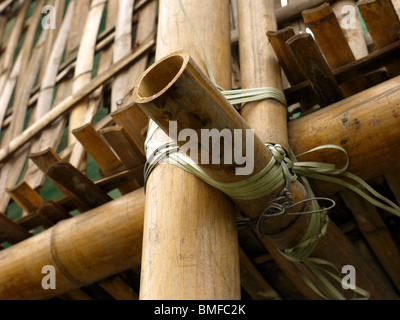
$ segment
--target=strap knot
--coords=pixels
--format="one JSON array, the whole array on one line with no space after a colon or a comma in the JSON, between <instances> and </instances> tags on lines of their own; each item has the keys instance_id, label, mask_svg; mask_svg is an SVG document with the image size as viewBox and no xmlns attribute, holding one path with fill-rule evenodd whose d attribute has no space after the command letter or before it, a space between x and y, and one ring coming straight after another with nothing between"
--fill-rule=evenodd
<instances>
[{"instance_id":1,"label":"strap knot","mask_svg":"<svg viewBox=\"0 0 400 320\"><path fill-rule=\"evenodd\" d=\"M279 164L286 160L286 152L282 146L278 144L274 145L270 144L267 144L267 146L270 151L272 155L276 160Z\"/></svg>"}]
</instances>

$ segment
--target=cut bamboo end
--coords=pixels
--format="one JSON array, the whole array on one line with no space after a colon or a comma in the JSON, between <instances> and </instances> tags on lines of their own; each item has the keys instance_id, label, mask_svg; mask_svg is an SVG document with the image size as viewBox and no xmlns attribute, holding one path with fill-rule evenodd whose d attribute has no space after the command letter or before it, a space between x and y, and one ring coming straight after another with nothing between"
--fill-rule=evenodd
<instances>
[{"instance_id":1,"label":"cut bamboo end","mask_svg":"<svg viewBox=\"0 0 400 320\"><path fill-rule=\"evenodd\" d=\"M133 94L134 100L137 103L147 103L159 97L169 89L183 73L190 60L190 55L184 51L179 51L168 56L162 59L151 68L144 72L137 82L136 88Z\"/></svg>"},{"instance_id":2,"label":"cut bamboo end","mask_svg":"<svg viewBox=\"0 0 400 320\"><path fill-rule=\"evenodd\" d=\"M241 129L243 134L241 136L241 145L234 143L241 146L243 155L247 153L246 130L250 130L249 126L226 99L215 85L211 82L187 53L183 52L177 52L166 57L147 70L139 79L133 94L133 101L168 134L170 130L170 123L176 121L178 134L185 129L191 129L195 131L198 137L202 137L202 130L229 130L233 137L234 130ZM271 156L265 146L259 138L255 135L254 146L254 154L250 155L255 157L253 170L248 176L244 177L236 174L236 169L241 166L234 162L228 163L224 161L228 152L232 153L230 159L234 160L234 147L226 150L220 145L219 160L204 143L199 144L201 151L208 152L209 162L205 163L202 152L190 156L193 160L199 163L212 179L222 182L234 182L243 180L259 172L266 167ZM171 137L180 147L186 143L179 141L178 137Z\"/></svg>"}]
</instances>

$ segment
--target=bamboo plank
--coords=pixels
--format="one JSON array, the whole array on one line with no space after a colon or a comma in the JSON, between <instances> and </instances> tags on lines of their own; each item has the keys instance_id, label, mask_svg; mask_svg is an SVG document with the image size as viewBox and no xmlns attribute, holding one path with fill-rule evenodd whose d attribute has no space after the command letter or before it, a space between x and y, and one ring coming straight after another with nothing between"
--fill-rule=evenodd
<instances>
[{"instance_id":1,"label":"bamboo plank","mask_svg":"<svg viewBox=\"0 0 400 320\"><path fill-rule=\"evenodd\" d=\"M310 83L312 88L318 93L321 107L324 107L344 98L343 94L332 74L332 73L326 61L315 42L310 34L300 34L293 37L289 40L287 42L291 49L304 74Z\"/></svg>"},{"instance_id":2,"label":"bamboo plank","mask_svg":"<svg viewBox=\"0 0 400 320\"><path fill-rule=\"evenodd\" d=\"M127 169L132 169L144 164L146 161L145 157L143 156L137 148L134 142L123 128L119 126L113 126L101 130L100 132L105 138L115 152L124 164Z\"/></svg>"},{"instance_id":3,"label":"bamboo plank","mask_svg":"<svg viewBox=\"0 0 400 320\"><path fill-rule=\"evenodd\" d=\"M386 46L394 42L399 40L400 22L395 10L390 0L383 0L377 1L373 0L362 0L357 2L358 8L359 8L368 29L372 37L377 49L381 49ZM385 66L389 77L393 77L400 74L400 63L398 62Z\"/></svg>"},{"instance_id":4,"label":"bamboo plank","mask_svg":"<svg viewBox=\"0 0 400 320\"><path fill-rule=\"evenodd\" d=\"M110 177L105 178L100 180L95 183L97 185L106 192L110 192L118 188L127 184L137 177L143 174L144 167L140 165L140 167L130 170L119 173ZM53 204L57 207L53 210L61 209L62 213L66 212L70 212L78 209L83 206L77 198L68 193L68 195L63 198L55 203L51 201L46 201L44 205L46 208L50 205L47 203ZM45 218L43 215L40 215L38 209L28 216L22 217L15 222L22 227L27 230L31 230L36 228L42 225ZM61 217L60 213L55 215L58 217ZM81 209L82 213L85 211ZM45 220L49 223L49 221Z\"/></svg>"},{"instance_id":5,"label":"bamboo plank","mask_svg":"<svg viewBox=\"0 0 400 320\"><path fill-rule=\"evenodd\" d=\"M31 235L28 231L17 224L9 218L3 214L1 212L0 215L0 236L3 240L2 242L6 241L10 243L11 244L16 244L29 238Z\"/></svg>"},{"instance_id":6,"label":"bamboo plank","mask_svg":"<svg viewBox=\"0 0 400 320\"><path fill-rule=\"evenodd\" d=\"M399 159L393 150L397 150L398 135L400 110L398 106L400 97L397 93L399 89L399 79L395 78L331 106L326 110L321 110L289 123L289 130L290 144L296 155L325 144L334 144L344 147L347 151L351 160L348 170L365 180L382 175L390 168L397 166ZM316 152L298 159L302 161L317 161L341 164L343 160L342 156L335 152L331 153L332 152ZM320 194L333 194L341 188L331 184L314 182L313 187Z\"/></svg>"},{"instance_id":7,"label":"bamboo plank","mask_svg":"<svg viewBox=\"0 0 400 320\"><path fill-rule=\"evenodd\" d=\"M145 113L136 105L133 105L129 107L123 108L115 112L111 115L114 122L118 125L124 128L127 133L131 139L135 144L136 148L139 150L140 154L144 156L144 147L145 137L142 133L145 128L146 128L148 123L148 119Z\"/></svg>"},{"instance_id":8,"label":"bamboo plank","mask_svg":"<svg viewBox=\"0 0 400 320\"><path fill-rule=\"evenodd\" d=\"M83 209L89 210L95 208L104 204L112 200L100 187L96 185L88 178L75 168L68 163L64 162L58 162L49 169L46 174L49 178L64 186L71 193L82 202L85 206Z\"/></svg>"},{"instance_id":9,"label":"bamboo plank","mask_svg":"<svg viewBox=\"0 0 400 320\"><path fill-rule=\"evenodd\" d=\"M361 23L359 14L356 11L356 1L352 0L340 0L332 3L331 5L334 12L338 20L342 30L349 45L353 53L356 60L360 59L368 55L369 53L367 45ZM346 5L348 8L353 7L355 15L353 17L348 15L353 13L346 10Z\"/></svg>"},{"instance_id":10,"label":"bamboo plank","mask_svg":"<svg viewBox=\"0 0 400 320\"><path fill-rule=\"evenodd\" d=\"M251 297L255 300L281 300L281 298L277 292L273 289L259 272L248 257L244 251L241 248L239 251L241 274L241 285Z\"/></svg>"},{"instance_id":11,"label":"bamboo plank","mask_svg":"<svg viewBox=\"0 0 400 320\"><path fill-rule=\"evenodd\" d=\"M400 40L380 50L378 50L361 59L332 71L338 85L350 79L361 75L365 75L391 63L391 62L396 61L400 48ZM309 83L303 82L284 91L289 104L299 101L299 99L312 93Z\"/></svg>"},{"instance_id":12,"label":"bamboo plank","mask_svg":"<svg viewBox=\"0 0 400 320\"><path fill-rule=\"evenodd\" d=\"M289 48L286 44L286 40L287 41L295 35L293 28L289 27L278 31L268 31L267 35L281 66L291 86L304 82L306 79L303 72L298 64ZM311 94L306 95L307 99L300 101L302 107L304 111L308 109L318 103L318 95L314 92Z\"/></svg>"},{"instance_id":13,"label":"bamboo plank","mask_svg":"<svg viewBox=\"0 0 400 320\"><path fill-rule=\"evenodd\" d=\"M343 66L355 61L355 57L348 42L347 41L332 8L329 4L326 3L313 9L303 11L302 15L306 26L310 28L313 33L317 43L320 49L332 70ZM367 80L363 77L358 77L342 83L340 86L345 96L347 97L362 91L368 87Z\"/></svg>"},{"instance_id":14,"label":"bamboo plank","mask_svg":"<svg viewBox=\"0 0 400 320\"><path fill-rule=\"evenodd\" d=\"M106 1L102 0L92 0L91 5L82 34L82 38L78 53L74 76L74 81L72 91L74 93L78 92L82 87L91 82L94 59L95 49L98 31L103 13ZM73 145L76 141L73 135L72 131L84 125L83 120L82 120L85 116L88 106L88 98L84 98L75 105L70 114L69 125L69 145Z\"/></svg>"},{"instance_id":15,"label":"bamboo plank","mask_svg":"<svg viewBox=\"0 0 400 320\"><path fill-rule=\"evenodd\" d=\"M380 216L375 207L366 202L353 192L344 190L342 196L350 210L351 210L360 230L377 258L384 269L398 290L400 287L400 252L392 238L390 233Z\"/></svg>"},{"instance_id":16,"label":"bamboo plank","mask_svg":"<svg viewBox=\"0 0 400 320\"><path fill-rule=\"evenodd\" d=\"M125 170L125 167L123 163L110 147L101 137L99 133L91 125L87 125L79 129L73 131L74 135L88 153L92 156L93 160L97 163L101 172L104 176L109 176L114 174ZM134 180L129 183L119 188L122 194L126 194L141 187L135 180Z\"/></svg>"},{"instance_id":17,"label":"bamboo plank","mask_svg":"<svg viewBox=\"0 0 400 320\"><path fill-rule=\"evenodd\" d=\"M304 10L319 6L320 5L325 2L332 2L332 0L304 0L302 1L295 1L291 2L285 7L278 8L275 12L278 25L282 25L295 19L301 16L301 14Z\"/></svg>"},{"instance_id":18,"label":"bamboo plank","mask_svg":"<svg viewBox=\"0 0 400 320\"><path fill-rule=\"evenodd\" d=\"M43 175L54 165L62 160L53 149L49 148L48 149L42 152L28 155L30 159L43 174ZM65 196L70 196L71 194L65 187L55 181L50 179L50 180L61 193Z\"/></svg>"},{"instance_id":19,"label":"bamboo plank","mask_svg":"<svg viewBox=\"0 0 400 320\"><path fill-rule=\"evenodd\" d=\"M10 195L13 200L26 212L31 213L41 206L44 202L40 195L29 186L26 182L23 182L14 188L6 190Z\"/></svg>"},{"instance_id":20,"label":"bamboo plank","mask_svg":"<svg viewBox=\"0 0 400 320\"><path fill-rule=\"evenodd\" d=\"M63 220L68 219L72 217L66 210L53 201L45 201L38 209L38 214L43 217L50 222L49 227L56 225L58 223Z\"/></svg>"},{"instance_id":21,"label":"bamboo plank","mask_svg":"<svg viewBox=\"0 0 400 320\"><path fill-rule=\"evenodd\" d=\"M132 63L145 52L154 44L154 38L149 38L144 44L132 52L134 53L111 67L106 71L94 78L91 82L84 86L77 92L59 103L38 122L28 128L20 135L8 143L8 146L0 150L0 162L11 155L19 148L30 140L34 136L40 132L60 116L65 113L83 98L92 92L127 66Z\"/></svg>"},{"instance_id":22,"label":"bamboo plank","mask_svg":"<svg viewBox=\"0 0 400 320\"><path fill-rule=\"evenodd\" d=\"M307 80L306 79L300 67L292 54L289 49L286 45L286 41L296 35L292 27L287 27L279 31L269 30L267 33L268 38L273 48L281 66L283 69L287 78L292 86L302 82Z\"/></svg>"},{"instance_id":23,"label":"bamboo plank","mask_svg":"<svg viewBox=\"0 0 400 320\"><path fill-rule=\"evenodd\" d=\"M142 247L144 200L143 190L139 190L85 214L65 221L29 240L1 252L0 279L0 299L25 299L47 299L61 295L69 291L95 282L139 265ZM44 265L52 265L56 267L57 286L56 290L43 290L40 284L43 277L41 271ZM30 268L26 268L28 264Z\"/></svg>"},{"instance_id":24,"label":"bamboo plank","mask_svg":"<svg viewBox=\"0 0 400 320\"><path fill-rule=\"evenodd\" d=\"M111 175L121 170L123 164L115 153L101 137L99 133L94 129L92 125L88 124L73 131L75 138L82 144L84 148L92 157L99 167L102 173L106 176Z\"/></svg>"}]
</instances>

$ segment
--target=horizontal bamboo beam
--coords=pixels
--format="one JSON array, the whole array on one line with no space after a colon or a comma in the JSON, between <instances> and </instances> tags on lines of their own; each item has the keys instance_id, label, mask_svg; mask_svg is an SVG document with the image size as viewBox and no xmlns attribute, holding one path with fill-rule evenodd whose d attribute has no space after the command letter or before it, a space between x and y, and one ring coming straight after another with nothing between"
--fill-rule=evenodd
<instances>
[{"instance_id":1,"label":"horizontal bamboo beam","mask_svg":"<svg viewBox=\"0 0 400 320\"><path fill-rule=\"evenodd\" d=\"M289 130L290 144L297 155L321 145L328 144L334 144L344 147L347 151L351 161L349 171L366 180L379 176L387 172L389 168L397 168L400 161L400 153L394 150L400 150L400 101L400 77L397 77L337 103L329 107L296 120L289 123ZM302 161L321 161L339 164L343 164L344 158L339 152L320 151L298 158ZM319 183L315 182L314 187L320 194L332 194L342 188L328 183Z\"/></svg>"},{"instance_id":2,"label":"horizontal bamboo beam","mask_svg":"<svg viewBox=\"0 0 400 320\"><path fill-rule=\"evenodd\" d=\"M58 296L76 288L92 284L107 277L140 265L142 242L145 197L142 189L96 209L83 215L61 222L57 226L42 233L35 237L0 252L0 299L4 300L31 299L48 299ZM56 279L57 285L55 290L44 290L41 285L42 280L45 275L41 273L43 266L51 265L56 268Z\"/></svg>"}]
</instances>

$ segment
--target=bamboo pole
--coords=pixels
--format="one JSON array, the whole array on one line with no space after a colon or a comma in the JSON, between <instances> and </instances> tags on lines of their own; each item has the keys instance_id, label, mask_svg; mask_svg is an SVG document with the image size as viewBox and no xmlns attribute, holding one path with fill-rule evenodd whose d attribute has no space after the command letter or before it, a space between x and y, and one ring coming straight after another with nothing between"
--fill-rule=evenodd
<instances>
[{"instance_id":1,"label":"bamboo pole","mask_svg":"<svg viewBox=\"0 0 400 320\"><path fill-rule=\"evenodd\" d=\"M77 61L75 69L75 77L72 92L75 93L81 89L86 84L90 82L92 75L93 66L95 49L98 31L105 5L106 0L93 0L88 14L79 49ZM69 124L69 146L77 141L73 135L72 131L84 125L83 120L85 116L88 105L88 98L85 98L76 105L71 112Z\"/></svg>"},{"instance_id":2,"label":"bamboo pole","mask_svg":"<svg viewBox=\"0 0 400 320\"><path fill-rule=\"evenodd\" d=\"M400 77L397 77L345 100L337 103L323 110L318 111L289 123L289 130L290 144L297 155L316 147L325 144L335 144L343 147L349 152L350 162L349 171L366 180L379 176L387 172L387 168L397 167L399 160L398 153L392 151L399 150L398 141L400 118L400 98L398 94ZM339 164L343 163L343 156L335 152L323 151L300 157L300 161L321 161ZM321 194L332 194L342 188L332 184L314 182L314 188Z\"/></svg>"},{"instance_id":3,"label":"bamboo pole","mask_svg":"<svg viewBox=\"0 0 400 320\"><path fill-rule=\"evenodd\" d=\"M336 81L327 62L313 38L309 33L303 33L295 36L288 40L287 44L290 48L296 60L314 91L318 94L320 107L325 107L344 98L343 93Z\"/></svg>"},{"instance_id":4,"label":"bamboo pole","mask_svg":"<svg viewBox=\"0 0 400 320\"><path fill-rule=\"evenodd\" d=\"M89 285L107 277L126 270L140 264L144 203L145 199L142 189L78 217L67 220L31 239L0 252L1 261L0 270L0 299L14 300L19 299L48 299L62 294L82 286ZM53 265L56 269L57 290L43 290L41 283L43 277L42 268L47 265Z\"/></svg>"},{"instance_id":5,"label":"bamboo pole","mask_svg":"<svg viewBox=\"0 0 400 320\"><path fill-rule=\"evenodd\" d=\"M141 281L140 299L144 300L163 299L240 299L240 280L237 233L235 223L233 206L226 197L191 175L172 166L162 165L154 170L147 183L147 191ZM202 41L218 83L226 88L230 88L231 77L230 68L230 45L229 0L216 1L208 0L203 1L189 0L182 1L190 18L198 33L201 40L197 39L183 13L178 1L161 0L159 4L159 20L156 59L159 59L179 49L186 49L201 62L201 67L206 70L201 45Z\"/></svg>"},{"instance_id":6,"label":"bamboo pole","mask_svg":"<svg viewBox=\"0 0 400 320\"><path fill-rule=\"evenodd\" d=\"M273 9L272 1L251 0L251 2L244 0L238 0L239 41L242 88L248 88L271 87L283 90L280 64L274 51L272 41L264 34L277 31L277 24ZM265 100L246 104L241 111L244 119L260 138L264 142L280 144L288 151L287 110L285 105L273 99ZM308 297L313 296L305 283L300 279L295 279L298 275L292 272L293 267L292 263L281 257L270 239L264 237L262 241L267 250L273 254L274 259L301 292ZM301 82L305 78L297 63L289 52L287 56L291 64L290 68L296 71L294 78L288 77L293 82ZM292 187L292 192L298 196L298 200L303 200L305 195L303 187L299 182ZM283 221L281 227L285 226L287 222ZM268 203L264 198L261 202Z\"/></svg>"},{"instance_id":7,"label":"bamboo pole","mask_svg":"<svg viewBox=\"0 0 400 320\"><path fill-rule=\"evenodd\" d=\"M135 0L119 0L119 11L115 29L115 37L113 51L113 61L114 63L120 60L130 53L132 46L132 20ZM128 73L126 70L119 75L115 78L112 89L111 108L112 113L117 110L121 100L124 98Z\"/></svg>"}]
</instances>

